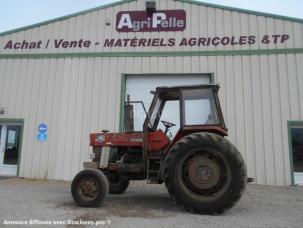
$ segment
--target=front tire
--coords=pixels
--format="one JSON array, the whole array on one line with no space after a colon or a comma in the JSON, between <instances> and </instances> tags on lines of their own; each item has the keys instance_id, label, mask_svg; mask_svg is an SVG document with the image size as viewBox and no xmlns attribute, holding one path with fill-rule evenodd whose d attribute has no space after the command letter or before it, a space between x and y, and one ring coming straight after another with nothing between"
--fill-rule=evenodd
<instances>
[{"instance_id":1,"label":"front tire","mask_svg":"<svg viewBox=\"0 0 303 228\"><path fill-rule=\"evenodd\" d=\"M107 176L109 183L109 193L112 194L120 194L124 193L127 189L129 185L129 180L125 177L122 176L118 173L112 173Z\"/></svg>"},{"instance_id":2,"label":"front tire","mask_svg":"<svg viewBox=\"0 0 303 228\"><path fill-rule=\"evenodd\" d=\"M245 163L241 155L235 147L229 141L218 135L210 133L195 133L185 137L175 144L171 150L165 182L173 191L176 201L184 206L187 210L198 213L215 214L220 214L232 207L239 201L245 189L247 176Z\"/></svg>"},{"instance_id":3,"label":"front tire","mask_svg":"<svg viewBox=\"0 0 303 228\"><path fill-rule=\"evenodd\" d=\"M82 207L97 207L101 205L103 201L105 196L108 194L109 188L108 182L106 177L100 170L94 169L86 169L79 172L74 178L72 182L71 188L71 192L74 199L77 204Z\"/></svg>"}]
</instances>

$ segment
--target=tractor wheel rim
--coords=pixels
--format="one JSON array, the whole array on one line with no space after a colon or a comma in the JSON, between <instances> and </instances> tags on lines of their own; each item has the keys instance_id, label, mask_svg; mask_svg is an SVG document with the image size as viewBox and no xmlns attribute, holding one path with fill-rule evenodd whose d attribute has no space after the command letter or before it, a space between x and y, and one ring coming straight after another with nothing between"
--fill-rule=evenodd
<instances>
[{"instance_id":1,"label":"tractor wheel rim","mask_svg":"<svg viewBox=\"0 0 303 228\"><path fill-rule=\"evenodd\" d=\"M206 156L200 155L195 155L195 156L188 160L187 164L188 166L188 177L190 181L195 187L199 189L204 190L210 189L214 187L220 182L221 172L219 165L216 160L210 158Z\"/></svg>"},{"instance_id":2,"label":"tractor wheel rim","mask_svg":"<svg viewBox=\"0 0 303 228\"><path fill-rule=\"evenodd\" d=\"M98 194L99 190L99 186L97 182L94 178L83 178L79 183L79 193L83 198L94 199Z\"/></svg>"}]
</instances>

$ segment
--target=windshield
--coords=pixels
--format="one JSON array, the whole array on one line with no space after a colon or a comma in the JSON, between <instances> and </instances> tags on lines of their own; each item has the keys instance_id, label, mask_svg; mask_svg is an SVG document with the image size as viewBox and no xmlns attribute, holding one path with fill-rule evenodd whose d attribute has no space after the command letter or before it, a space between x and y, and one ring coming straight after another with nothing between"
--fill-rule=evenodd
<instances>
[{"instance_id":1,"label":"windshield","mask_svg":"<svg viewBox=\"0 0 303 228\"><path fill-rule=\"evenodd\" d=\"M182 91L183 103L184 112L183 121L184 125L219 125L220 123L213 93L211 88L207 89L198 89L184 90Z\"/></svg>"},{"instance_id":2,"label":"windshield","mask_svg":"<svg viewBox=\"0 0 303 228\"><path fill-rule=\"evenodd\" d=\"M152 113L150 117L149 128L153 129L151 128L153 128L158 115L159 115L160 117L161 113L159 113L162 102L162 100L159 96L156 102L155 106Z\"/></svg>"}]
</instances>

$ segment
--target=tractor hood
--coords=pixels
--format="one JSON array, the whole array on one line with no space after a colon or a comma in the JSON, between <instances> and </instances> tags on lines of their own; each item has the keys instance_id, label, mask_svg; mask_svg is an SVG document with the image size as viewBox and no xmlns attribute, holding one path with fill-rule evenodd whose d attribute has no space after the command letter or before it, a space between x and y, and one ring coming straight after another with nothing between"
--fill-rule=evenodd
<instances>
[{"instance_id":1,"label":"tractor hood","mask_svg":"<svg viewBox=\"0 0 303 228\"><path fill-rule=\"evenodd\" d=\"M124 146L122 147L129 146L137 146L142 147L143 137L142 131L137 133L94 133L90 134L90 145L94 147L100 147L105 146L110 147L114 147Z\"/></svg>"}]
</instances>

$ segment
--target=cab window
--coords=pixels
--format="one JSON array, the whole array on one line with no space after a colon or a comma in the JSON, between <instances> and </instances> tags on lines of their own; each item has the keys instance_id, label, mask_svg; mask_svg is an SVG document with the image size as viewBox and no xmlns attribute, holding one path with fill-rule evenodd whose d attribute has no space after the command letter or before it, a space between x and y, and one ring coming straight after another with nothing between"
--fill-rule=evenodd
<instances>
[{"instance_id":1,"label":"cab window","mask_svg":"<svg viewBox=\"0 0 303 228\"><path fill-rule=\"evenodd\" d=\"M220 124L214 96L211 88L207 89L198 89L184 90L182 91L183 113L183 125L216 125Z\"/></svg>"}]
</instances>

